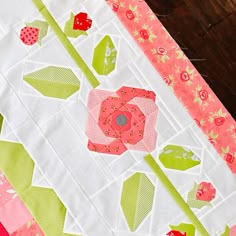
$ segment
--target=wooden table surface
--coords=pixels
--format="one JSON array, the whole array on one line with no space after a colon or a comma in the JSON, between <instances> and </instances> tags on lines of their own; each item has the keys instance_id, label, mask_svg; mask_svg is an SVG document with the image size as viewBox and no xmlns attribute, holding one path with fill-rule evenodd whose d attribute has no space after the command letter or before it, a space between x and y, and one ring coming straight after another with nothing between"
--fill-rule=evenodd
<instances>
[{"instance_id":1,"label":"wooden table surface","mask_svg":"<svg viewBox=\"0 0 236 236\"><path fill-rule=\"evenodd\" d=\"M146 1L172 36L181 47L192 62L200 73L235 119L236 119L236 0L146 0Z\"/></svg>"}]
</instances>

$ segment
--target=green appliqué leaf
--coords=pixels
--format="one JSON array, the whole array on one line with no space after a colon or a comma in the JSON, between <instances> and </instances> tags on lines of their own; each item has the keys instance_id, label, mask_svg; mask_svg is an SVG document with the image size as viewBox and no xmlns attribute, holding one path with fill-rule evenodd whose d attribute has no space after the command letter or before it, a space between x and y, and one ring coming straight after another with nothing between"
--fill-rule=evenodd
<instances>
[{"instance_id":1,"label":"green appliqu\u00e9 leaf","mask_svg":"<svg viewBox=\"0 0 236 236\"><path fill-rule=\"evenodd\" d=\"M230 230L229 226L226 226L225 229L224 233L220 235L223 236L229 236L230 234Z\"/></svg>"},{"instance_id":2,"label":"green appliqu\u00e9 leaf","mask_svg":"<svg viewBox=\"0 0 236 236\"><path fill-rule=\"evenodd\" d=\"M106 35L98 44L95 48L94 50L93 61L92 63L93 67L98 74L101 75L107 75L109 74L115 69L117 56L117 51L113 42L110 36Z\"/></svg>"},{"instance_id":3,"label":"green appliqu\u00e9 leaf","mask_svg":"<svg viewBox=\"0 0 236 236\"><path fill-rule=\"evenodd\" d=\"M135 231L147 216L151 210L153 205L154 192L155 188L154 186L147 176L143 173L136 173L130 177L124 182L122 191L121 204L122 209L129 227L131 231Z\"/></svg>"},{"instance_id":4,"label":"green appliqu\u00e9 leaf","mask_svg":"<svg viewBox=\"0 0 236 236\"><path fill-rule=\"evenodd\" d=\"M71 69L67 68L58 67L52 66L50 66L33 72L24 76L24 80L39 92L44 95L50 97L66 99L80 89L80 82L77 78L76 76Z\"/></svg>"},{"instance_id":5,"label":"green appliqu\u00e9 leaf","mask_svg":"<svg viewBox=\"0 0 236 236\"><path fill-rule=\"evenodd\" d=\"M39 33L38 40L39 45L41 45L41 42L43 38L47 35L48 29L48 23L44 21L36 20L30 23L25 23L26 26L37 28L39 29Z\"/></svg>"},{"instance_id":6,"label":"green appliqu\u00e9 leaf","mask_svg":"<svg viewBox=\"0 0 236 236\"><path fill-rule=\"evenodd\" d=\"M195 236L195 227L191 224L182 223L177 226L170 225L170 227L172 230L176 230L181 232L186 233L187 236Z\"/></svg>"},{"instance_id":7,"label":"green appliqu\u00e9 leaf","mask_svg":"<svg viewBox=\"0 0 236 236\"><path fill-rule=\"evenodd\" d=\"M76 16L72 13L71 12L70 18L66 23L65 25L64 32L66 35L66 36L74 38L80 37L78 36L82 35L88 35L86 31L76 30L73 29L74 21L74 17Z\"/></svg>"},{"instance_id":8,"label":"green appliqu\u00e9 leaf","mask_svg":"<svg viewBox=\"0 0 236 236\"><path fill-rule=\"evenodd\" d=\"M206 201L198 200L196 198L197 192L199 185L195 183L193 188L188 194L187 199L187 203L190 207L199 209L205 206L211 206L211 204L210 203Z\"/></svg>"},{"instance_id":9,"label":"green appliqu\u00e9 leaf","mask_svg":"<svg viewBox=\"0 0 236 236\"><path fill-rule=\"evenodd\" d=\"M196 157L192 151L187 149L180 146L172 145L167 145L162 151L159 156L159 159L161 162L166 168L179 170L184 171L189 169L200 164L200 159Z\"/></svg>"}]
</instances>

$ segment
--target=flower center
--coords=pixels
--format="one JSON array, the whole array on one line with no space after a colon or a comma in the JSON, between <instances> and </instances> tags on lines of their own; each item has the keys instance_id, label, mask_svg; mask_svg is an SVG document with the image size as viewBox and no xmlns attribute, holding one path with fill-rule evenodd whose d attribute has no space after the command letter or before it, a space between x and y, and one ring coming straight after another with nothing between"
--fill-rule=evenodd
<instances>
[{"instance_id":1,"label":"flower center","mask_svg":"<svg viewBox=\"0 0 236 236\"><path fill-rule=\"evenodd\" d=\"M116 123L117 125L122 127L126 125L128 121L127 117L123 114L121 114L117 116L115 122L116 120Z\"/></svg>"}]
</instances>

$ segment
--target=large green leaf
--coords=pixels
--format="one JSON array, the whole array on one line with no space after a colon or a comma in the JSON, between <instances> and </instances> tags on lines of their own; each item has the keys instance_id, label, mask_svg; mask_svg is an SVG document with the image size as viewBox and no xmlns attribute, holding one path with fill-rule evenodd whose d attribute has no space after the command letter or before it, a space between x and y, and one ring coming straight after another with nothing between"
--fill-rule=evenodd
<instances>
[{"instance_id":1,"label":"large green leaf","mask_svg":"<svg viewBox=\"0 0 236 236\"><path fill-rule=\"evenodd\" d=\"M189 169L200 164L200 159L196 157L192 151L187 149L180 146L172 145L168 145L162 150L159 156L159 158L161 162L166 168L179 170L184 171Z\"/></svg>"},{"instance_id":2,"label":"large green leaf","mask_svg":"<svg viewBox=\"0 0 236 236\"><path fill-rule=\"evenodd\" d=\"M109 74L115 69L117 56L117 51L113 42L110 36L106 35L98 44L94 50L93 61L92 63L93 67L99 75L107 75Z\"/></svg>"},{"instance_id":3,"label":"large green leaf","mask_svg":"<svg viewBox=\"0 0 236 236\"><path fill-rule=\"evenodd\" d=\"M30 23L26 23L25 25L31 27L38 28L39 30L38 42L41 46L41 42L43 38L47 35L48 29L48 23L44 21L36 20Z\"/></svg>"},{"instance_id":4,"label":"large green leaf","mask_svg":"<svg viewBox=\"0 0 236 236\"><path fill-rule=\"evenodd\" d=\"M170 225L170 227L172 230L176 230L181 232L186 233L186 236L195 236L195 227L191 224L182 223L177 226Z\"/></svg>"},{"instance_id":5,"label":"large green leaf","mask_svg":"<svg viewBox=\"0 0 236 236\"><path fill-rule=\"evenodd\" d=\"M72 13L71 12L70 18L66 23L65 25L64 32L66 35L66 36L74 38L80 37L78 36L82 35L87 35L87 32L86 31L78 30L73 29L74 19L75 15Z\"/></svg>"},{"instance_id":6,"label":"large green leaf","mask_svg":"<svg viewBox=\"0 0 236 236\"><path fill-rule=\"evenodd\" d=\"M154 194L155 187L146 175L142 173L136 173L130 177L124 182L122 191L121 206L123 210L126 220L131 231L135 231L138 227L143 221L151 210L152 209Z\"/></svg>"},{"instance_id":7,"label":"large green leaf","mask_svg":"<svg viewBox=\"0 0 236 236\"><path fill-rule=\"evenodd\" d=\"M66 99L77 91L78 91L80 87L80 83L76 76L71 69L67 68L57 67L53 66L49 66L31 73L24 76L24 80L42 94L46 96L51 97Z\"/></svg>"},{"instance_id":8,"label":"large green leaf","mask_svg":"<svg viewBox=\"0 0 236 236\"><path fill-rule=\"evenodd\" d=\"M0 169L2 170L16 192L26 206L30 211L32 215L39 225L45 234L49 236L76 236L73 234L67 234L63 233L63 229L65 218L66 213L66 209L54 191L55 190L50 189L35 187L31 186L34 167L34 163L29 155L21 144L2 141L0 141Z\"/></svg>"}]
</instances>

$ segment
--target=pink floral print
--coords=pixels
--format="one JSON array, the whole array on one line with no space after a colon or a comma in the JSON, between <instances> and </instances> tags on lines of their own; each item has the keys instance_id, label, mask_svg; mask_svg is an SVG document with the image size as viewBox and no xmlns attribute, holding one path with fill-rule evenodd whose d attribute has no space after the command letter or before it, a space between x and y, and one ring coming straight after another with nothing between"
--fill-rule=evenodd
<instances>
[{"instance_id":1,"label":"pink floral print","mask_svg":"<svg viewBox=\"0 0 236 236\"><path fill-rule=\"evenodd\" d=\"M177 44L169 34L146 3L142 0L128 0L124 1L120 0L106 0L113 10L130 33L156 69L160 74L166 83L180 100L205 134L207 135L209 140L222 157L225 160L222 148L229 146L231 153L236 153L236 129L231 128L235 126L235 121L222 104ZM226 161L226 163L234 174L236 174L236 161L232 162ZM133 13L136 18L134 18Z\"/></svg>"}]
</instances>

